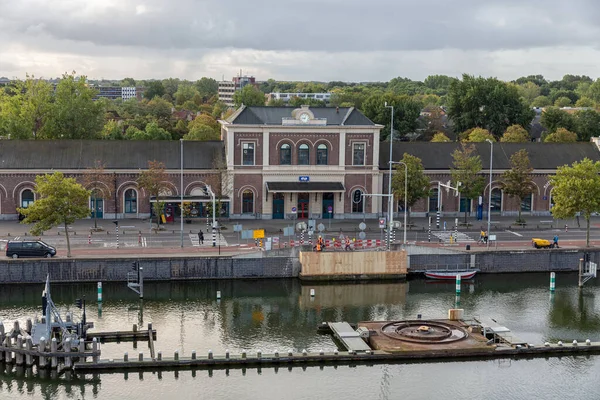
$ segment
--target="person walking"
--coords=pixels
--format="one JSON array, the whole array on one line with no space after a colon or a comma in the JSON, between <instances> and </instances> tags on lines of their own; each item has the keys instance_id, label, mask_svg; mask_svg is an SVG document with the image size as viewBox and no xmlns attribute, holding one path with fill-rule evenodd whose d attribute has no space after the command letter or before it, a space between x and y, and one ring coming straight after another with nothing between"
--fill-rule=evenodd
<instances>
[{"instance_id":1,"label":"person walking","mask_svg":"<svg viewBox=\"0 0 600 400\"><path fill-rule=\"evenodd\" d=\"M202 231L200 230L199 229L198 236L199 244L202 245L204 240L204 236Z\"/></svg>"},{"instance_id":2,"label":"person walking","mask_svg":"<svg viewBox=\"0 0 600 400\"><path fill-rule=\"evenodd\" d=\"M352 250L350 246L350 241L349 237L346 237L345 240L345 249L343 250L347 251L351 251Z\"/></svg>"},{"instance_id":3,"label":"person walking","mask_svg":"<svg viewBox=\"0 0 600 400\"><path fill-rule=\"evenodd\" d=\"M559 237L558 235L555 235L553 239L553 247L558 248L560 248L558 243Z\"/></svg>"}]
</instances>

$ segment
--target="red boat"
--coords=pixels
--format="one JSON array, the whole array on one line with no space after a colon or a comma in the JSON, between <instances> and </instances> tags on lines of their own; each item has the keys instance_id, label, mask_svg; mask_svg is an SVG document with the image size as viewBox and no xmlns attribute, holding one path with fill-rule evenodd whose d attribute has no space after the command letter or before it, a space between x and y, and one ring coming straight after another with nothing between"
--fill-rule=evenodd
<instances>
[{"instance_id":1,"label":"red boat","mask_svg":"<svg viewBox=\"0 0 600 400\"><path fill-rule=\"evenodd\" d=\"M471 270L469 271L426 271L425 274L426 278L441 280L455 280L457 275L460 275L461 280L467 280L473 278L477 272L477 270Z\"/></svg>"}]
</instances>

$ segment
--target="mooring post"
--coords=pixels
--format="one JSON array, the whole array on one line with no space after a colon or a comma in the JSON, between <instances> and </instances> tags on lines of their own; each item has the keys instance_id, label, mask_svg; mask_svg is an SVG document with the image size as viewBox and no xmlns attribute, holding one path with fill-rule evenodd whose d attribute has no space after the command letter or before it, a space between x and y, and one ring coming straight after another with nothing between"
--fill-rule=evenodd
<instances>
[{"instance_id":1,"label":"mooring post","mask_svg":"<svg viewBox=\"0 0 600 400\"><path fill-rule=\"evenodd\" d=\"M93 357L93 363L97 363L99 358L97 353L98 351L98 345L97 338L94 337L92 343L92 349L94 354Z\"/></svg>"},{"instance_id":2,"label":"mooring post","mask_svg":"<svg viewBox=\"0 0 600 400\"><path fill-rule=\"evenodd\" d=\"M10 335L6 335L5 338L4 342L4 346L7 348L5 352L5 362L8 363L12 363L12 352L10 349L12 345L12 341Z\"/></svg>"},{"instance_id":3,"label":"mooring post","mask_svg":"<svg viewBox=\"0 0 600 400\"><path fill-rule=\"evenodd\" d=\"M458 274L456 276L456 293L459 294L461 293L461 276L462 275Z\"/></svg>"},{"instance_id":4,"label":"mooring post","mask_svg":"<svg viewBox=\"0 0 600 400\"><path fill-rule=\"evenodd\" d=\"M82 338L79 342L79 351L80 353L84 353L85 351L85 340L83 339ZM86 357L83 356L79 358L81 361L86 362Z\"/></svg>"},{"instance_id":5,"label":"mooring post","mask_svg":"<svg viewBox=\"0 0 600 400\"><path fill-rule=\"evenodd\" d=\"M26 331L28 335L30 335L32 330L32 322L31 318L27 318L26 323Z\"/></svg>"},{"instance_id":6,"label":"mooring post","mask_svg":"<svg viewBox=\"0 0 600 400\"><path fill-rule=\"evenodd\" d=\"M34 358L32 354L31 353L27 353L25 357L26 365L27 367L31 367L34 363L33 358ZM33 345L31 336L27 336L26 339L25 347L27 351L32 351Z\"/></svg>"},{"instance_id":7,"label":"mooring post","mask_svg":"<svg viewBox=\"0 0 600 400\"><path fill-rule=\"evenodd\" d=\"M3 324L0 320L0 343L3 343L5 335L5 329Z\"/></svg>"},{"instance_id":8,"label":"mooring post","mask_svg":"<svg viewBox=\"0 0 600 400\"><path fill-rule=\"evenodd\" d=\"M72 365L72 359L69 353L71 352L71 338L67 338L65 341L64 349L63 349L65 353L64 358L65 368L71 369Z\"/></svg>"},{"instance_id":9,"label":"mooring post","mask_svg":"<svg viewBox=\"0 0 600 400\"><path fill-rule=\"evenodd\" d=\"M23 355L20 351L16 351L15 354L16 365L20 365L19 366L23 364ZM16 344L16 348L19 350L23 350L23 339L22 335L18 335L17 337Z\"/></svg>"},{"instance_id":10,"label":"mooring post","mask_svg":"<svg viewBox=\"0 0 600 400\"><path fill-rule=\"evenodd\" d=\"M45 337L40 337L40 342L38 347L38 351L40 355L38 361L38 367L43 368L47 367L47 360L45 356L43 356L43 354L46 350L46 341Z\"/></svg>"},{"instance_id":11,"label":"mooring post","mask_svg":"<svg viewBox=\"0 0 600 400\"><path fill-rule=\"evenodd\" d=\"M583 270L584 260L582 257L579 261L579 265L578 270L579 270L578 283L578 287L581 289L583 286Z\"/></svg>"},{"instance_id":12,"label":"mooring post","mask_svg":"<svg viewBox=\"0 0 600 400\"><path fill-rule=\"evenodd\" d=\"M197 356L196 350L192 350L191 354L191 358L192 360L196 360Z\"/></svg>"},{"instance_id":13,"label":"mooring post","mask_svg":"<svg viewBox=\"0 0 600 400\"><path fill-rule=\"evenodd\" d=\"M162 352L160 351L158 351L157 356L157 360L160 361L162 360Z\"/></svg>"},{"instance_id":14,"label":"mooring post","mask_svg":"<svg viewBox=\"0 0 600 400\"><path fill-rule=\"evenodd\" d=\"M128 362L128 352L125 352L123 357L123 361L126 362Z\"/></svg>"},{"instance_id":15,"label":"mooring post","mask_svg":"<svg viewBox=\"0 0 600 400\"><path fill-rule=\"evenodd\" d=\"M17 321L14 321L13 328L13 337L15 337L20 334L20 327L18 319Z\"/></svg>"},{"instance_id":16,"label":"mooring post","mask_svg":"<svg viewBox=\"0 0 600 400\"><path fill-rule=\"evenodd\" d=\"M50 348L51 353L56 354L57 350L57 340L56 338L52 338ZM58 366L58 358L56 355L52 355L54 356L51 356L51 368L56 369Z\"/></svg>"},{"instance_id":17,"label":"mooring post","mask_svg":"<svg viewBox=\"0 0 600 400\"><path fill-rule=\"evenodd\" d=\"M97 302L100 303L103 301L102 286L102 282L98 282L97 285Z\"/></svg>"},{"instance_id":18,"label":"mooring post","mask_svg":"<svg viewBox=\"0 0 600 400\"><path fill-rule=\"evenodd\" d=\"M550 291L553 292L555 291L555 276L556 276L555 272L551 272L550 275Z\"/></svg>"},{"instance_id":19,"label":"mooring post","mask_svg":"<svg viewBox=\"0 0 600 400\"><path fill-rule=\"evenodd\" d=\"M174 355L174 360L177 361L179 360L179 351L177 350L175 350Z\"/></svg>"},{"instance_id":20,"label":"mooring post","mask_svg":"<svg viewBox=\"0 0 600 400\"><path fill-rule=\"evenodd\" d=\"M143 362L144 359L143 352L139 352L138 359L138 361Z\"/></svg>"}]
</instances>

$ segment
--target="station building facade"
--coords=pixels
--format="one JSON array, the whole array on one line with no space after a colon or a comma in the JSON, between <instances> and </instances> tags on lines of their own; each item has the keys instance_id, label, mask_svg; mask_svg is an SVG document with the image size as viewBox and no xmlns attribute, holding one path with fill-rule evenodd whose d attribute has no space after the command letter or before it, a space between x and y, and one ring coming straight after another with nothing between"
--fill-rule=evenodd
<instances>
[{"instance_id":1,"label":"station building facade","mask_svg":"<svg viewBox=\"0 0 600 400\"><path fill-rule=\"evenodd\" d=\"M180 141L40 140L0 140L0 219L15 220L19 217L17 208L27 207L36 200L35 179L37 175L59 171L77 180L88 188L98 187L97 195L90 198L90 216L107 219L149 218L152 204L155 200L164 202L166 219L178 218L181 196L190 209L189 218L205 218L212 202L206 187L211 186L219 198L218 217L242 219L368 219L387 215L387 200L379 195L388 193L389 143L379 141L382 126L375 124L354 108L312 107L305 106L295 109L288 107L241 107L229 119L221 121L222 140L212 142ZM492 213L498 215L516 215L520 208L524 215L549 215L553 202L549 178L560 167L586 158L600 162L598 138L589 143L552 144L546 143L494 143L493 150L488 143L475 143L473 155L479 155L486 185L480 199L465 199L443 189L438 192L438 182L445 184L451 179L452 153L462 145L455 143L395 142L391 159L399 162L405 153L419 157L430 180L430 195L418 201L410 210L413 216L433 215L440 203L444 216L459 216L466 210L471 217L487 212L488 199L491 195ZM533 169L534 193L519 203L502 192L502 173L510 168L510 155L523 148L528 151ZM167 179L159 199L152 198L137 182L140 173L148 168L149 160L164 163ZM105 177L97 185L90 185L88 174L98 161L104 164ZM403 214L403 202L394 201L394 211L398 217ZM492 159L492 185L489 185L490 155ZM404 173L402 165L392 173Z\"/></svg>"}]
</instances>

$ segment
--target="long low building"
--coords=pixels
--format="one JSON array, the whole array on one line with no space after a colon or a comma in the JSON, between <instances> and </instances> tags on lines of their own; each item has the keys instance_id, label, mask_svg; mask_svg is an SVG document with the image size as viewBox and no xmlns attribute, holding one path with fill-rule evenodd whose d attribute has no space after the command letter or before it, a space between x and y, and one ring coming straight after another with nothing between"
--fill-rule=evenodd
<instances>
[{"instance_id":1,"label":"long low building","mask_svg":"<svg viewBox=\"0 0 600 400\"><path fill-rule=\"evenodd\" d=\"M36 200L35 179L37 175L59 171L74 177L89 188L97 188L96 195L90 198L90 214L100 218L148 218L154 201L165 202L165 219L178 217L182 194L187 218L205 217L210 210L211 196L206 186L211 186L219 199L218 216L244 219L351 219L374 218L387 215L388 172L389 144L379 140L381 127L353 107L325 108L303 106L296 109L288 107L241 107L229 118L221 122L222 141L209 142L187 141L87 141L83 140L33 141L0 140L0 219L18 219L17 208L27 207ZM520 208L525 215L548 215L552 206L552 189L548 178L560 167L587 158L600 162L600 153L597 142L561 144L531 143L494 143L492 157L492 185L487 184L480 199L468 200L442 190L438 200L438 182L445 183L451 179L452 154L461 144L453 143L396 142L393 146L392 160L400 161L405 153L420 157L431 184L430 196L419 201L410 210L416 215L427 215L440 205L445 215L457 215L465 210L473 216L483 211L491 193L492 212L508 215L516 214ZM510 168L510 156L523 147L528 151L533 169L534 194L520 203L504 194L501 188L501 174ZM152 198L136 183L140 173L148 168L148 161L162 161L168 177L159 199ZM477 143L473 154L481 156L482 174L488 183L491 146L487 143ZM90 185L89 172L99 162L104 165L104 176L100 183ZM395 201L394 208L401 215L403 203Z\"/></svg>"}]
</instances>

